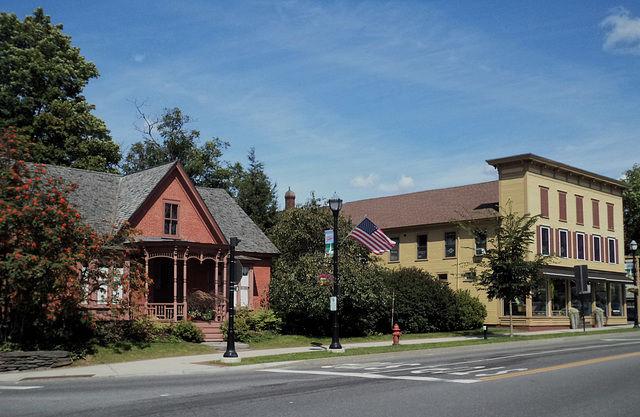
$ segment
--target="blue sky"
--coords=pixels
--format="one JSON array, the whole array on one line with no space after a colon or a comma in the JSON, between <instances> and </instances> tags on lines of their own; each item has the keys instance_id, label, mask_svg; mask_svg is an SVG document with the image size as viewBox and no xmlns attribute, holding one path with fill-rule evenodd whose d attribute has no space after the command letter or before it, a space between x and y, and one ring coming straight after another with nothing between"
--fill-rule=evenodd
<instances>
[{"instance_id":1,"label":"blue sky","mask_svg":"<svg viewBox=\"0 0 640 417\"><path fill-rule=\"evenodd\" d=\"M88 101L96 106L94 114L104 120L124 155L141 136L134 128L137 118L134 102L145 103L145 113L160 115L163 108L178 107L195 121L189 127L200 131L202 140L217 137L231 143L223 159L245 163L252 146L271 180L277 184L279 205L289 187L296 192L298 204L307 200L313 191L320 198L330 198L334 192L347 201L495 180L497 172L484 162L488 159L531 153L617 179L640 160L640 8L638 1L411 1L119 1L4 0L0 9L23 18L39 6L59 24L88 61L94 62L102 76L92 80L84 91Z\"/></svg>"}]
</instances>

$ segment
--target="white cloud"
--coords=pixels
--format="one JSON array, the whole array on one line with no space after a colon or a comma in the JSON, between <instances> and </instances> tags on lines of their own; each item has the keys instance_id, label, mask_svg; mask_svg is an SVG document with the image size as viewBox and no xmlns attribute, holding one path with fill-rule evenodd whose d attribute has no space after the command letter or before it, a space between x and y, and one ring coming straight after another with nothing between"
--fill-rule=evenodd
<instances>
[{"instance_id":1,"label":"white cloud","mask_svg":"<svg viewBox=\"0 0 640 417\"><path fill-rule=\"evenodd\" d=\"M629 10L622 7L617 7L611 11L609 15L601 22L600 26L608 29L605 38L603 49L610 52L624 54L640 55L640 18L631 17Z\"/></svg>"},{"instance_id":2,"label":"white cloud","mask_svg":"<svg viewBox=\"0 0 640 417\"><path fill-rule=\"evenodd\" d=\"M372 173L367 176L358 176L351 179L350 183L353 187L360 188L372 188L378 185L379 180L379 176L373 173Z\"/></svg>"},{"instance_id":3,"label":"white cloud","mask_svg":"<svg viewBox=\"0 0 640 417\"><path fill-rule=\"evenodd\" d=\"M134 61L138 63L142 63L145 60L146 56L145 54L135 54L133 57Z\"/></svg>"},{"instance_id":4,"label":"white cloud","mask_svg":"<svg viewBox=\"0 0 640 417\"><path fill-rule=\"evenodd\" d=\"M377 174L372 173L367 176L358 176L351 179L350 183L353 187L360 188L366 188L375 189L387 193L397 193L413 189L415 185L414 179L403 174L398 181L393 183L381 183Z\"/></svg>"}]
</instances>

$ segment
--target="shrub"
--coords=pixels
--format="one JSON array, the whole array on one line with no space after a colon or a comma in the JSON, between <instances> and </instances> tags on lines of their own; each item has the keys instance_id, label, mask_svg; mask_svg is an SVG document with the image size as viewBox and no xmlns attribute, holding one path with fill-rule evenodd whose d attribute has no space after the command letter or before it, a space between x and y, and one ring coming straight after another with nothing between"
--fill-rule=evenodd
<instances>
[{"instance_id":1,"label":"shrub","mask_svg":"<svg viewBox=\"0 0 640 417\"><path fill-rule=\"evenodd\" d=\"M172 334L176 337L187 342L200 343L204 341L204 334L201 329L197 327L194 323L186 320L181 321L175 326L173 328Z\"/></svg>"},{"instance_id":2,"label":"shrub","mask_svg":"<svg viewBox=\"0 0 640 417\"><path fill-rule=\"evenodd\" d=\"M459 290L455 293L457 300L457 307L459 316L457 321L456 330L463 330L476 329L482 326L487 314L486 306L482 303L478 297L472 296L469 290Z\"/></svg>"},{"instance_id":3,"label":"shrub","mask_svg":"<svg viewBox=\"0 0 640 417\"><path fill-rule=\"evenodd\" d=\"M235 340L239 342L248 343L271 338L280 333L282 329L282 319L278 317L273 310L264 309L260 309L256 311L248 309L238 309L234 321L234 326ZM228 331L229 323L227 319L221 327L225 341L228 337Z\"/></svg>"},{"instance_id":4,"label":"shrub","mask_svg":"<svg viewBox=\"0 0 640 417\"><path fill-rule=\"evenodd\" d=\"M188 315L194 319L203 320L211 320L214 316L217 303L216 297L210 294L200 290L196 290L187 297L187 304L189 307Z\"/></svg>"},{"instance_id":5,"label":"shrub","mask_svg":"<svg viewBox=\"0 0 640 417\"><path fill-rule=\"evenodd\" d=\"M422 333L440 331L447 331L455 329L458 316L457 311L457 302L455 293L447 284L438 280L424 270L414 267L410 268L401 268L387 271L385 277L387 286L395 291L395 311L396 321L404 333Z\"/></svg>"}]
</instances>

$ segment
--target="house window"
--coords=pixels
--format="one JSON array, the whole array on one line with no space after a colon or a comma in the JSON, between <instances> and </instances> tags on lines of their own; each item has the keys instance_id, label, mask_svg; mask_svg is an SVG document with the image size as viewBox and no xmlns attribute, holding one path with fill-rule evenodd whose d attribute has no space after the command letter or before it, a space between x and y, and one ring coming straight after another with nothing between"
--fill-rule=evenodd
<instances>
[{"instance_id":1,"label":"house window","mask_svg":"<svg viewBox=\"0 0 640 417\"><path fill-rule=\"evenodd\" d=\"M540 252L542 255L549 256L551 253L550 232L550 228L546 226L540 226Z\"/></svg>"},{"instance_id":2,"label":"house window","mask_svg":"<svg viewBox=\"0 0 640 417\"><path fill-rule=\"evenodd\" d=\"M558 243L559 247L559 256L562 258L568 258L569 256L569 246L568 231L566 230L559 230L559 239Z\"/></svg>"},{"instance_id":3,"label":"house window","mask_svg":"<svg viewBox=\"0 0 640 417\"><path fill-rule=\"evenodd\" d=\"M437 274L437 276L438 280L443 281L447 281L448 279L448 274L444 273L445 274Z\"/></svg>"},{"instance_id":4,"label":"house window","mask_svg":"<svg viewBox=\"0 0 640 417\"><path fill-rule=\"evenodd\" d=\"M481 231L483 232L478 233L475 238L475 255L478 256L482 256L482 255L486 254L487 236L486 231Z\"/></svg>"},{"instance_id":5,"label":"house window","mask_svg":"<svg viewBox=\"0 0 640 417\"><path fill-rule=\"evenodd\" d=\"M616 239L614 238L607 238L608 258L608 262L611 264L616 264L617 262Z\"/></svg>"},{"instance_id":6,"label":"house window","mask_svg":"<svg viewBox=\"0 0 640 417\"><path fill-rule=\"evenodd\" d=\"M164 224L164 234L167 235L173 235L173 236L177 235L178 215L178 205L170 203L165 203Z\"/></svg>"},{"instance_id":7,"label":"house window","mask_svg":"<svg viewBox=\"0 0 640 417\"><path fill-rule=\"evenodd\" d=\"M592 211L593 223L593 227L598 228L600 227L599 203L599 201L597 200L592 200Z\"/></svg>"},{"instance_id":8,"label":"house window","mask_svg":"<svg viewBox=\"0 0 640 417\"><path fill-rule=\"evenodd\" d=\"M583 197L581 196L576 195L576 223L580 225L584 225L584 216L583 201Z\"/></svg>"},{"instance_id":9,"label":"house window","mask_svg":"<svg viewBox=\"0 0 640 417\"><path fill-rule=\"evenodd\" d=\"M417 238L417 259L427 259L427 235L418 235Z\"/></svg>"},{"instance_id":10,"label":"house window","mask_svg":"<svg viewBox=\"0 0 640 417\"><path fill-rule=\"evenodd\" d=\"M559 191L558 195L559 203L559 220L562 221L567 221L567 196L566 192Z\"/></svg>"},{"instance_id":11,"label":"house window","mask_svg":"<svg viewBox=\"0 0 640 417\"><path fill-rule=\"evenodd\" d=\"M593 235L593 239L592 246L593 256L592 258L594 262L602 262L602 241L601 237L597 235Z\"/></svg>"},{"instance_id":12,"label":"house window","mask_svg":"<svg viewBox=\"0 0 640 417\"><path fill-rule=\"evenodd\" d=\"M586 242L585 241L585 234L581 232L577 232L576 235L576 243L575 241L576 249L576 259L581 260L586 260L585 253L586 253L585 246Z\"/></svg>"},{"instance_id":13,"label":"house window","mask_svg":"<svg viewBox=\"0 0 640 417\"><path fill-rule=\"evenodd\" d=\"M610 203L607 203L607 224L608 230L613 231L614 231L614 205Z\"/></svg>"},{"instance_id":14,"label":"house window","mask_svg":"<svg viewBox=\"0 0 640 417\"><path fill-rule=\"evenodd\" d=\"M399 246L400 248L399 242L399 238L395 237L390 239L397 243L390 250L389 254L390 258L389 260L393 262L394 261L399 261Z\"/></svg>"},{"instance_id":15,"label":"house window","mask_svg":"<svg viewBox=\"0 0 640 417\"><path fill-rule=\"evenodd\" d=\"M448 232L446 233L445 234L445 257L455 257L456 255L456 233L454 232Z\"/></svg>"},{"instance_id":16,"label":"house window","mask_svg":"<svg viewBox=\"0 0 640 417\"><path fill-rule=\"evenodd\" d=\"M549 209L548 188L542 187L540 187L540 197L541 209L540 207L541 212L541 216L545 218L549 218Z\"/></svg>"}]
</instances>

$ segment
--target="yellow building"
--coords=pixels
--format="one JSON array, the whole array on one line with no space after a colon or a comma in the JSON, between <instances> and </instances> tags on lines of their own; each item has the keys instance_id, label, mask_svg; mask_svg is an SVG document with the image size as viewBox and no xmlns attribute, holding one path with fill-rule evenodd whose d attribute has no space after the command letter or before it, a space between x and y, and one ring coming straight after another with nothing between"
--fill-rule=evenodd
<instances>
[{"instance_id":1,"label":"yellow building","mask_svg":"<svg viewBox=\"0 0 640 417\"><path fill-rule=\"evenodd\" d=\"M499 171L498 181L344 203L343 212L356 224L366 216L398 243L392 251L382 256L388 267L420 267L447 283L454 289L469 289L486 303L488 310L487 324L509 325L508 306L500 300L489 302L483 292L477 289L469 278L469 270L480 262L486 248L486 240L478 240L456 225L458 220L471 219L480 228L489 227L492 218L490 210L511 205L513 211L520 214L541 215L537 225L535 242L530 249L533 254L553 255L553 262L542 271L546 280L546 286L513 306L514 325L524 328L546 328L569 327L571 307L586 315L588 324L596 324L594 313L602 309L605 325L627 324L625 284L633 284L625 275L622 194L627 185L619 181L530 154L486 161ZM587 266L586 288L577 288L574 266Z\"/></svg>"}]
</instances>

